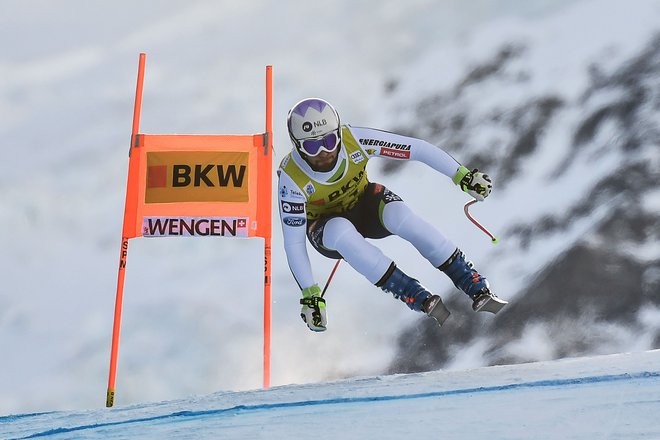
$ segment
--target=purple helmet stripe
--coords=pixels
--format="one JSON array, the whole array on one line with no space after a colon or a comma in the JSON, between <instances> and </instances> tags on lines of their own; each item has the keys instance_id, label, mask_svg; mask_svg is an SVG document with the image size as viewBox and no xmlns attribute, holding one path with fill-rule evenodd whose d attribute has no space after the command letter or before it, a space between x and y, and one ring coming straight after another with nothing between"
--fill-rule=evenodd
<instances>
[{"instance_id":1,"label":"purple helmet stripe","mask_svg":"<svg viewBox=\"0 0 660 440\"><path fill-rule=\"evenodd\" d=\"M301 103L293 109L293 113L295 113L303 117L304 117L308 109L312 108L318 111L319 113L323 111L327 104L321 100L313 99L307 99Z\"/></svg>"}]
</instances>

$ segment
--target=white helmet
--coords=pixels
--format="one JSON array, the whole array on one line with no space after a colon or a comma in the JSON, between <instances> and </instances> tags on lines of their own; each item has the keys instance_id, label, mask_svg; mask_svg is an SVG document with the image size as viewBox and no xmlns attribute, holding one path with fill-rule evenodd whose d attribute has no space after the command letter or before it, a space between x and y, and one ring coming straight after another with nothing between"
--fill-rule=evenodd
<instances>
[{"instance_id":1,"label":"white helmet","mask_svg":"<svg viewBox=\"0 0 660 440\"><path fill-rule=\"evenodd\" d=\"M292 142L299 151L307 156L316 156L322 151L332 151L340 145L341 141L340 119L338 114L332 105L323 99L315 98L307 98L297 103L289 112L287 118L287 127Z\"/></svg>"}]
</instances>

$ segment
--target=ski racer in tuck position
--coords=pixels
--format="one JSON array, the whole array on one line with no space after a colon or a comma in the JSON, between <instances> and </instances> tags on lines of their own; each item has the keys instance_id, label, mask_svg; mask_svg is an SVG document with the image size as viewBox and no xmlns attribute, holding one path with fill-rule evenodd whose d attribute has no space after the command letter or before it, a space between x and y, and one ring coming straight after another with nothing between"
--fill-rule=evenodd
<instances>
[{"instance_id":1,"label":"ski racer in tuck position","mask_svg":"<svg viewBox=\"0 0 660 440\"><path fill-rule=\"evenodd\" d=\"M287 119L288 132L294 148L282 161L278 170L278 198L285 250L289 266L302 292L302 319L312 331L325 331L327 326L326 303L314 278L306 247L306 237L317 251L328 258L343 259L376 286L404 302L410 309L428 314L442 324L450 314L439 296L431 293L416 279L407 275L377 247L364 238L378 239L394 234L408 241L435 267L446 274L454 284L471 298L473 310L496 313L507 303L491 293L487 279L479 273L456 246L433 226L415 214L401 198L384 186L368 180L366 170L367 161L374 157L420 161L452 179L455 184L477 200L482 201L490 194L492 186L489 177L475 169L471 171L441 149L425 141L375 129L342 125L337 111L325 100L310 97L299 102L289 111Z\"/></svg>"}]
</instances>

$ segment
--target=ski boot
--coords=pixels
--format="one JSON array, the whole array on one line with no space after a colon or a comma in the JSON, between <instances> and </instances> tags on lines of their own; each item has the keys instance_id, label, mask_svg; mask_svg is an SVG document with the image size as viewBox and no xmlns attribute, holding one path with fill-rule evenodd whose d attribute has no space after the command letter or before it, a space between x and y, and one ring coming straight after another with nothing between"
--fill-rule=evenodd
<instances>
[{"instance_id":1,"label":"ski boot","mask_svg":"<svg viewBox=\"0 0 660 440\"><path fill-rule=\"evenodd\" d=\"M508 302L499 298L493 293L490 290L488 281L474 269L474 264L470 261L466 261L463 253L457 248L450 258L438 268L443 272L451 279L455 286L467 294L473 301L472 307L475 312L489 312L495 314L501 310Z\"/></svg>"},{"instance_id":2,"label":"ski boot","mask_svg":"<svg viewBox=\"0 0 660 440\"><path fill-rule=\"evenodd\" d=\"M434 318L438 323L441 326L450 314L449 310L445 307L440 297L431 293L415 279L408 276L404 272L397 268L395 263L392 263L386 273L376 285L386 292L390 293L396 298L401 300L412 310L422 312Z\"/></svg>"}]
</instances>

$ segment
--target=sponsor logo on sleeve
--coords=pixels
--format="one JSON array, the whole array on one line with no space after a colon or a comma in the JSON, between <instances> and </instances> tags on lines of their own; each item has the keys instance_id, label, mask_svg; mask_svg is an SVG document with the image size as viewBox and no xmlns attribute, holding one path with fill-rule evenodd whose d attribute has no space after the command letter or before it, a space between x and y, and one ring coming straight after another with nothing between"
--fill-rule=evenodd
<instances>
[{"instance_id":1,"label":"sponsor logo on sleeve","mask_svg":"<svg viewBox=\"0 0 660 440\"><path fill-rule=\"evenodd\" d=\"M212 236L235 237L248 237L248 227L249 219L246 217L144 217L143 220L142 232L144 237L179 236Z\"/></svg>"},{"instance_id":2,"label":"sponsor logo on sleeve","mask_svg":"<svg viewBox=\"0 0 660 440\"><path fill-rule=\"evenodd\" d=\"M288 226L295 227L304 226L302 225L306 224L306 219L303 217L295 217L289 216L283 218L283 222Z\"/></svg>"},{"instance_id":3,"label":"sponsor logo on sleeve","mask_svg":"<svg viewBox=\"0 0 660 440\"><path fill-rule=\"evenodd\" d=\"M286 198L290 197L302 199L305 199L305 197L298 189L290 188L286 187L288 186L282 186L279 191L279 194L280 198Z\"/></svg>"},{"instance_id":4,"label":"sponsor logo on sleeve","mask_svg":"<svg viewBox=\"0 0 660 440\"><path fill-rule=\"evenodd\" d=\"M288 202L282 201L281 203L282 211L286 213L293 214L300 214L304 213L305 209L303 203Z\"/></svg>"},{"instance_id":5,"label":"sponsor logo on sleeve","mask_svg":"<svg viewBox=\"0 0 660 440\"><path fill-rule=\"evenodd\" d=\"M375 139L360 139L359 141L361 145L366 146L373 146L380 147L379 155L389 157L400 159L410 159L410 152L411 146L408 144L402 144L396 143Z\"/></svg>"},{"instance_id":6,"label":"sponsor logo on sleeve","mask_svg":"<svg viewBox=\"0 0 660 440\"><path fill-rule=\"evenodd\" d=\"M390 157L398 159L410 159L410 151L403 151L395 149L387 148L383 147L380 151L380 155L383 156Z\"/></svg>"},{"instance_id":7,"label":"sponsor logo on sleeve","mask_svg":"<svg viewBox=\"0 0 660 440\"><path fill-rule=\"evenodd\" d=\"M304 199L305 197L299 190L295 189L291 189L290 192L293 197L301 198Z\"/></svg>"}]
</instances>

